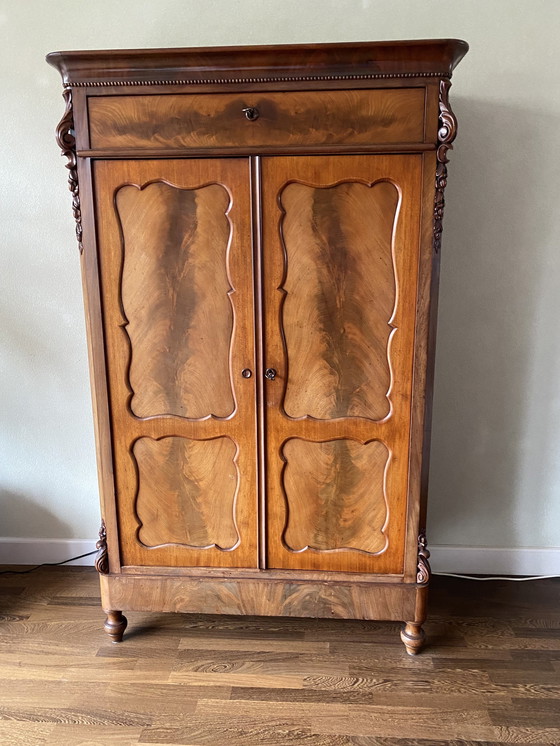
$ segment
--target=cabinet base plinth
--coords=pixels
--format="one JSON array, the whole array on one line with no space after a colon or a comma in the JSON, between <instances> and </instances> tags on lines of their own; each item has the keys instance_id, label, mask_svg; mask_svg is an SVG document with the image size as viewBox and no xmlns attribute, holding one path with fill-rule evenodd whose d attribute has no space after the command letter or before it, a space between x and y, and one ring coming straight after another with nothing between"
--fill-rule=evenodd
<instances>
[{"instance_id":1,"label":"cabinet base plinth","mask_svg":"<svg viewBox=\"0 0 560 746\"><path fill-rule=\"evenodd\" d=\"M428 586L409 583L363 582L288 580L225 578L131 575L100 575L103 607L107 609L235 615L275 616L400 621L410 620L401 634L409 653L413 654L419 651L423 640L422 624L425 620ZM110 612L105 628L115 641L121 638L127 623L120 622L119 612Z\"/></svg>"}]
</instances>

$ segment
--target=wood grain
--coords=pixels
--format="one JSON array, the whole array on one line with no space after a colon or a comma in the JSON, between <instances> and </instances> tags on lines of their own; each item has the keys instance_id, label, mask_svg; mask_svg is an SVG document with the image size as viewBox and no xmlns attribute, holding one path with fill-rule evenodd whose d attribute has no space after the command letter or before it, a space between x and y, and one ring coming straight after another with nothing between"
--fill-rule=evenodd
<instances>
[{"instance_id":1,"label":"wood grain","mask_svg":"<svg viewBox=\"0 0 560 746\"><path fill-rule=\"evenodd\" d=\"M398 85L398 79L424 76L449 77L453 69L468 51L468 43L457 39L427 39L423 40L353 42L320 44L212 47L196 48L76 51L54 52L48 55L47 61L59 70L66 85L89 86L96 92L97 86L133 85L137 91L144 84L166 87L192 84L201 87L208 84L252 87L261 81L269 87L276 82L283 91L292 83L299 87L307 82L309 87L318 88L340 80L345 84L359 85L363 78L369 87L377 81L384 86Z\"/></svg>"},{"instance_id":2,"label":"wood grain","mask_svg":"<svg viewBox=\"0 0 560 746\"><path fill-rule=\"evenodd\" d=\"M248 614L267 616L312 617L397 620L402 621L417 621L420 625L425 619L425 600L427 588L403 583L357 583L350 580L338 582L291 580L270 580L264 570L258 579L218 578L198 578L194 573L176 577L151 575L141 576L122 574L100 576L103 608L107 609L201 613Z\"/></svg>"},{"instance_id":3,"label":"wood grain","mask_svg":"<svg viewBox=\"0 0 560 746\"><path fill-rule=\"evenodd\" d=\"M415 313L419 255L419 213L423 156L411 155L263 157L264 333L264 367L278 370L275 380L265 382L267 430L267 465L268 567L275 568L402 574L406 517ZM369 526L377 522L377 553L387 543L386 551L377 554L340 549L335 552L289 551L282 540L289 514L303 517L315 508L307 504L310 492L293 487L288 501L283 486L283 448L292 437L313 443L348 439L363 444L373 441L383 441L391 455L384 486L382 469L377 472L371 499L378 512L382 495L386 495L387 524L377 511ZM384 537L379 537L379 520L384 527ZM330 502L336 517L336 502ZM302 533L311 534L307 524ZM338 474L340 485L346 479Z\"/></svg>"},{"instance_id":4,"label":"wood grain","mask_svg":"<svg viewBox=\"0 0 560 746\"><path fill-rule=\"evenodd\" d=\"M255 369L252 258L245 248L250 245L249 166L247 159L95 162L95 201L98 218L98 246L108 374L117 507L122 565L157 566L256 567L258 563L255 505L256 469L255 377L242 378L242 369ZM130 408L129 370L136 366L132 386L147 391L149 417L139 418ZM193 500L193 515L178 521L178 512ZM119 215L123 210L127 217L124 255ZM226 453L210 455L218 443L224 444ZM126 265L127 243L133 253L132 264ZM215 474L210 471L210 459L219 458ZM210 497L212 479L221 488ZM172 459L179 467L173 476L169 470ZM162 210L161 217L151 210L158 203ZM183 443L172 453L171 444ZM125 292L121 306L121 286Z\"/></svg>"},{"instance_id":5,"label":"wood grain","mask_svg":"<svg viewBox=\"0 0 560 746\"><path fill-rule=\"evenodd\" d=\"M560 586L558 579L530 583L476 582L434 577L431 595L432 616L426 627L431 644L419 658L408 657L398 639L396 623L332 620L131 613L128 642L114 646L101 629L97 574L90 567L44 568L27 575L0 575L0 596L6 620L0 622L0 742L15 746L78 744L164 744L263 746L467 746L504 746L511 743L556 746L560 741L558 671L552 666L558 651L538 649L543 640L558 641ZM487 646L473 648L470 642L486 638ZM508 649L494 646L498 639L510 640Z\"/></svg>"},{"instance_id":6,"label":"wood grain","mask_svg":"<svg viewBox=\"0 0 560 746\"><path fill-rule=\"evenodd\" d=\"M286 275L282 287L286 294L282 308L282 325L289 368L284 405L285 414L292 417L312 416L319 419L354 416L380 420L390 414L391 366L389 356L389 343L398 284L393 261L393 243L399 198L398 188L389 181L366 184L354 181L320 188L300 183L290 183L279 193L279 202L284 213L281 229L286 259Z\"/></svg>"},{"instance_id":7,"label":"wood grain","mask_svg":"<svg viewBox=\"0 0 560 746\"><path fill-rule=\"evenodd\" d=\"M212 147L258 147L270 145L331 144L365 145L380 142L422 142L424 129L424 91L420 88L370 91L351 90L343 91L226 94L126 96L99 96L91 98L89 104L91 148L123 148L160 147L182 149ZM249 107L257 108L258 118L253 121L247 120L244 110Z\"/></svg>"},{"instance_id":8,"label":"wood grain","mask_svg":"<svg viewBox=\"0 0 560 746\"><path fill-rule=\"evenodd\" d=\"M211 440L198 441L177 437L168 437L158 440L140 438L134 443L133 452L138 468L138 488L136 510L140 523L138 538L147 548L171 544L180 544L201 549L216 547L223 550L233 550L241 540L236 523L235 501L239 485L239 474L236 464L236 444L229 438L222 437Z\"/></svg>"},{"instance_id":9,"label":"wood grain","mask_svg":"<svg viewBox=\"0 0 560 746\"><path fill-rule=\"evenodd\" d=\"M182 189L161 180L144 185L125 185L116 190L115 205L123 235L122 303L131 349L129 379L133 394L130 405L135 415L141 417L172 415L193 418L202 418L211 415L225 417L233 412L235 405L229 371L229 351L232 339L234 319L229 294L232 290L228 276L228 252L231 228L227 215L232 199L222 184L212 184L196 189Z\"/></svg>"},{"instance_id":10,"label":"wood grain","mask_svg":"<svg viewBox=\"0 0 560 746\"><path fill-rule=\"evenodd\" d=\"M283 475L283 483L287 504L287 521L282 540L290 551L300 552L306 550L325 551L345 550L377 553L384 551L388 543L384 530L387 518L387 500L385 492L385 471L389 462L389 450L379 441L363 444L345 439L315 443L295 438L287 440L282 449L282 456L286 462Z\"/></svg>"}]
</instances>

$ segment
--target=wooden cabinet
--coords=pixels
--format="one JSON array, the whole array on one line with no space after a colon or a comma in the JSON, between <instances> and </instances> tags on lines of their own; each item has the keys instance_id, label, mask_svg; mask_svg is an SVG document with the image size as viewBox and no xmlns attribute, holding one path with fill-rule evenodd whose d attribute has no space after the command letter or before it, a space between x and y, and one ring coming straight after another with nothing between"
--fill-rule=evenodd
<instances>
[{"instance_id":1,"label":"wooden cabinet","mask_svg":"<svg viewBox=\"0 0 560 746\"><path fill-rule=\"evenodd\" d=\"M447 156L457 125L448 103L451 70L468 49L464 41L434 41L269 47L52 53L47 59L63 74L66 111L58 130L59 144L67 157L79 245L82 256L103 517L97 562L109 635L120 642L126 625L122 610L140 610L388 619L407 622L401 636L410 654L422 645L429 567L424 531L438 268Z\"/></svg>"}]
</instances>

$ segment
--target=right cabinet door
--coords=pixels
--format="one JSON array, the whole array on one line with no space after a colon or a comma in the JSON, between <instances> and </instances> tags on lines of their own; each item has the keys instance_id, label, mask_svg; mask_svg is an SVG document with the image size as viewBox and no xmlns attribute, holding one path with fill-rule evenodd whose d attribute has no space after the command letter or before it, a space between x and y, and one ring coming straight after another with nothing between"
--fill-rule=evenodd
<instances>
[{"instance_id":1,"label":"right cabinet door","mask_svg":"<svg viewBox=\"0 0 560 746\"><path fill-rule=\"evenodd\" d=\"M276 156L262 159L263 237L264 366L276 370L275 378L265 380L267 472L266 501L267 565L273 568L402 574L403 568L407 507L410 422L419 245L422 161L419 155Z\"/></svg>"}]
</instances>

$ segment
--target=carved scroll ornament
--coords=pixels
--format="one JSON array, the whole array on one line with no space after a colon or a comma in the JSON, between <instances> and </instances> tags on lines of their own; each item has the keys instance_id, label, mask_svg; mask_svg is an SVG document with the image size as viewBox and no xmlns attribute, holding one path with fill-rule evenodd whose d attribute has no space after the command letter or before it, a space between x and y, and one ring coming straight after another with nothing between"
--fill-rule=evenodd
<instances>
[{"instance_id":1,"label":"carved scroll ornament","mask_svg":"<svg viewBox=\"0 0 560 746\"><path fill-rule=\"evenodd\" d=\"M429 561L430 553L427 547L427 541L425 533L422 531L418 537L418 549L417 572L417 583L424 585L429 582L431 575L431 570Z\"/></svg>"},{"instance_id":2,"label":"carved scroll ornament","mask_svg":"<svg viewBox=\"0 0 560 746\"><path fill-rule=\"evenodd\" d=\"M95 545L98 552L95 559L95 569L101 574L109 574L108 551L107 544L106 527L103 518L99 532L99 538Z\"/></svg>"},{"instance_id":3,"label":"carved scroll ornament","mask_svg":"<svg viewBox=\"0 0 560 746\"><path fill-rule=\"evenodd\" d=\"M72 91L70 87L66 87L63 91L63 95L66 106L64 114L58 125L56 132L57 143L61 149L62 153L67 159L66 167L69 172L68 182L70 191L72 195L72 210L76 225L76 236L80 253L83 253L81 211L78 182L77 169L76 144L75 140L73 114L72 99Z\"/></svg>"},{"instance_id":4,"label":"carved scroll ornament","mask_svg":"<svg viewBox=\"0 0 560 746\"><path fill-rule=\"evenodd\" d=\"M444 191L447 184L447 165L448 161L447 154L448 150L452 149L452 145L457 133L457 120L448 102L448 93L451 83L449 79L441 79L439 89L439 120L436 175L436 185L434 211L434 228L433 245L435 253L440 253L443 226L442 226L445 202L444 197Z\"/></svg>"}]
</instances>

